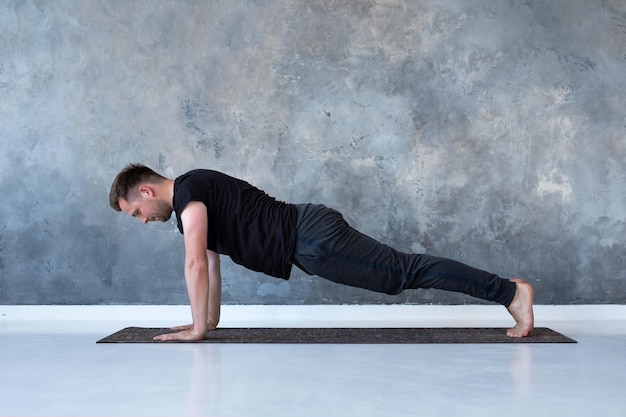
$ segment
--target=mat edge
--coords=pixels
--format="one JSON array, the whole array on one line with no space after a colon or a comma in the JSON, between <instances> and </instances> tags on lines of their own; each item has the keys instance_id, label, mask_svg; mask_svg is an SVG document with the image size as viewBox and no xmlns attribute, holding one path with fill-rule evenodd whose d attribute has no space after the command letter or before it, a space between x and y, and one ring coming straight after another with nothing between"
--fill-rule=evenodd
<instances>
[{"instance_id":1,"label":"mat edge","mask_svg":"<svg viewBox=\"0 0 626 417\"><path fill-rule=\"evenodd\" d=\"M465 342L415 342L411 343L403 342L381 342L377 343L373 341L371 343L355 342L273 342L217 341L209 341L205 340L195 341L177 341L168 343L233 344L253 344L257 343L268 344L281 344L285 343L302 344L577 344L578 342L574 339L548 327L536 327L534 331L547 331L553 333L555 337L565 339L560 341L546 341L530 338L520 338L502 339L505 341ZM405 330L495 330L506 332L507 327L305 327L301 328L287 327L222 327L219 329L247 330L250 329L260 330L279 329L300 329L319 330L330 329L339 330L343 329L348 330L362 329L373 330L390 330L394 329ZM114 336L133 330L146 331L155 331L155 333L168 332L170 328L154 327L128 326L98 340L96 343L101 344L160 344L161 342L150 340L135 340L131 341L125 340L114 340Z\"/></svg>"}]
</instances>

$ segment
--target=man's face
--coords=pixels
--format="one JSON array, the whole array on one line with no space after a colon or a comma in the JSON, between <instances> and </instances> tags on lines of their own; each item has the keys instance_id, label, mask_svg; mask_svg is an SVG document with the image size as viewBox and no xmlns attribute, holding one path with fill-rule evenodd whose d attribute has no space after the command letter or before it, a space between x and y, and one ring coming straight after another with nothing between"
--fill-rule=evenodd
<instances>
[{"instance_id":1,"label":"man's face","mask_svg":"<svg viewBox=\"0 0 626 417\"><path fill-rule=\"evenodd\" d=\"M122 199L119 200L119 204L122 211L129 215L138 219L145 224L149 222L158 221L165 222L169 220L172 214L173 210L170 205L153 196L140 196L129 201Z\"/></svg>"}]
</instances>

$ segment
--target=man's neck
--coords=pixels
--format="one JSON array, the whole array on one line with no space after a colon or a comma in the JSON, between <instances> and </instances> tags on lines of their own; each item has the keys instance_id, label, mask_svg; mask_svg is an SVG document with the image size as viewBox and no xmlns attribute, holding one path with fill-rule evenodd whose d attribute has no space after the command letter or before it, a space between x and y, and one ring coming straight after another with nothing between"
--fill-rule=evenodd
<instances>
[{"instance_id":1,"label":"man's neck","mask_svg":"<svg viewBox=\"0 0 626 417\"><path fill-rule=\"evenodd\" d=\"M163 185L163 188L164 198L173 205L174 185L174 180L170 179L166 179L166 180Z\"/></svg>"},{"instance_id":2,"label":"man's neck","mask_svg":"<svg viewBox=\"0 0 626 417\"><path fill-rule=\"evenodd\" d=\"M164 179L157 183L151 185L151 186L155 193L158 198L163 201L173 205L174 181L170 179Z\"/></svg>"}]
</instances>

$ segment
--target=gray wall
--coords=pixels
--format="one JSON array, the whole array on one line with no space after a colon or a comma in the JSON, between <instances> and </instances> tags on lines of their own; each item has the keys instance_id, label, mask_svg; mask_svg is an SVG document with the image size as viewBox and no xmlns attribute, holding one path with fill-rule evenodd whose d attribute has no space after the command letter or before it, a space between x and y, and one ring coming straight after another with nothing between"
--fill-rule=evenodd
<instances>
[{"instance_id":1,"label":"gray wall","mask_svg":"<svg viewBox=\"0 0 626 417\"><path fill-rule=\"evenodd\" d=\"M86 304L187 303L182 271L183 243L174 223L144 225L108 208L108 190L114 175L128 162L145 162L171 178L197 167L218 169L247 180L285 201L320 202L340 209L355 227L397 248L451 257L505 276L524 276L536 285L538 304L626 303L625 239L626 77L626 4L620 0L469 1L331 0L217 1L0 1L0 304ZM394 298L340 286L298 272L287 282L252 273L223 260L225 304L394 303L473 303L477 300L437 291L413 291Z\"/></svg>"}]
</instances>

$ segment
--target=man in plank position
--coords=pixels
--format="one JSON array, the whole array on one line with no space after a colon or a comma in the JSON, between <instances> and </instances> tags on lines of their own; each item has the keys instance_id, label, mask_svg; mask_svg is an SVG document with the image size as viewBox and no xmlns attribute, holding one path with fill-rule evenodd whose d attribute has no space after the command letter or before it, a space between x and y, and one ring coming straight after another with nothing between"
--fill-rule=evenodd
<instances>
[{"instance_id":1,"label":"man in plank position","mask_svg":"<svg viewBox=\"0 0 626 417\"><path fill-rule=\"evenodd\" d=\"M433 288L459 292L504 305L515 320L515 326L507 330L508 337L524 337L531 333L534 325L533 306L534 291L530 284L521 279L505 279L450 259L421 254L402 253L363 234L350 227L339 212L318 204L290 204L279 201L246 182L213 170L194 170L171 180L140 164L130 164L116 176L110 191L110 204L113 209L124 212L146 224L153 221L167 222L175 211L178 228L184 236L185 252L184 273L192 314L193 324L173 328L173 333L157 336L155 340L199 340L204 338L207 331L217 327L220 318L221 290L220 254L228 255L234 262L247 268L279 278L288 279L293 264L311 275L317 275L335 282L388 294L398 294L406 289Z\"/></svg>"}]
</instances>

